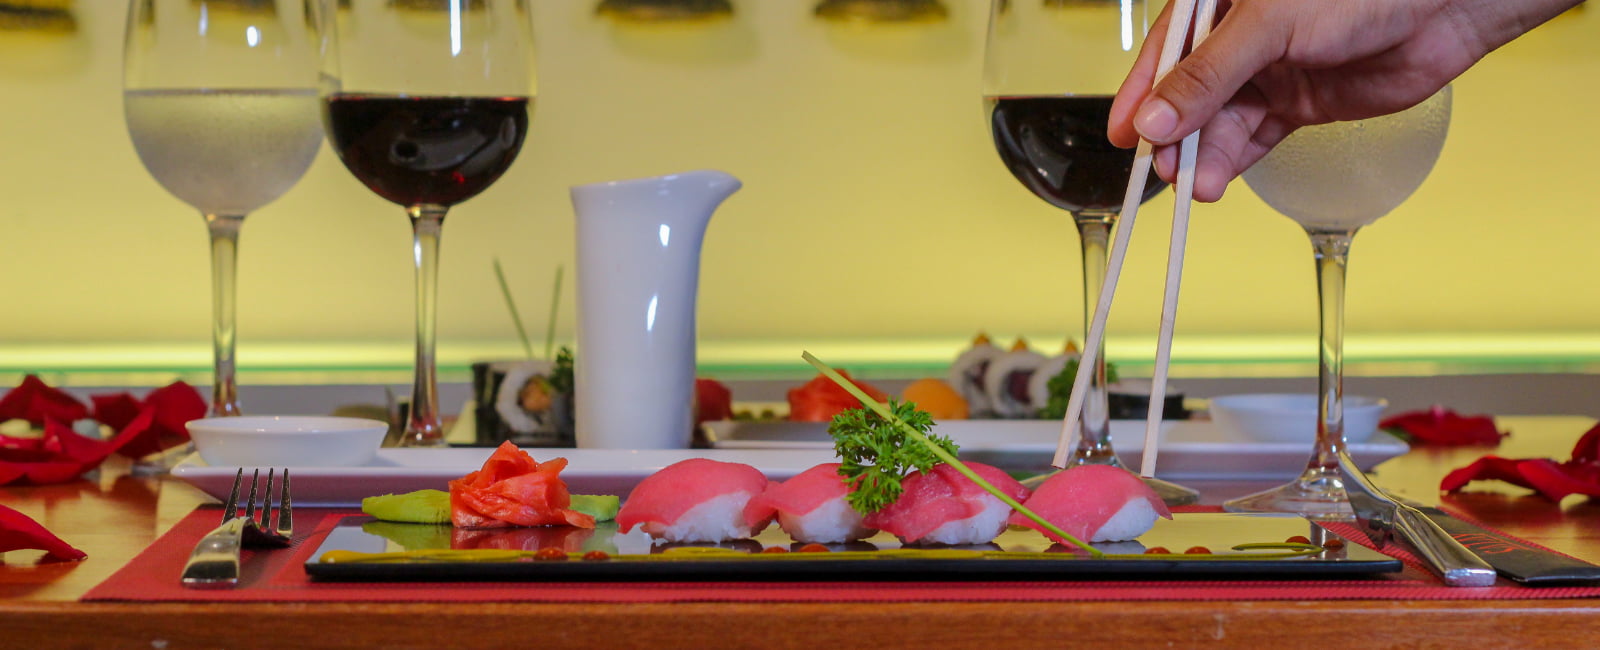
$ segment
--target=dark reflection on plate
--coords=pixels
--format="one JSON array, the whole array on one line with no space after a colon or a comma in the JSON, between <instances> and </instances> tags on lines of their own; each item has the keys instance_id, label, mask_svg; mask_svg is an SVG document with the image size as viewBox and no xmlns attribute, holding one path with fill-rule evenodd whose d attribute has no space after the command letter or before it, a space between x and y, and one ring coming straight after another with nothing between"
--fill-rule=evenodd
<instances>
[{"instance_id":1,"label":"dark reflection on plate","mask_svg":"<svg viewBox=\"0 0 1600 650\"><path fill-rule=\"evenodd\" d=\"M789 547L789 550L798 552L803 548L809 546L821 546L832 552L863 551L867 552L879 550L878 546L869 542L863 541L853 541L851 542L820 544L812 543L792 542Z\"/></svg>"},{"instance_id":2,"label":"dark reflection on plate","mask_svg":"<svg viewBox=\"0 0 1600 650\"><path fill-rule=\"evenodd\" d=\"M451 548L451 537L453 529L449 524L430 524L394 522L373 520L361 523L361 528L363 532L381 537L398 545L403 549L409 551L441 549Z\"/></svg>"},{"instance_id":3,"label":"dark reflection on plate","mask_svg":"<svg viewBox=\"0 0 1600 650\"><path fill-rule=\"evenodd\" d=\"M1127 555L1143 554L1148 548L1137 540L1127 540L1125 541L1093 543L1092 547L1106 554ZM1080 552L1076 549L1058 544L1054 544L1045 552L1060 552L1053 549L1061 548L1065 552Z\"/></svg>"},{"instance_id":4,"label":"dark reflection on plate","mask_svg":"<svg viewBox=\"0 0 1600 650\"><path fill-rule=\"evenodd\" d=\"M954 544L931 543L914 542L902 544L902 548L913 549L944 550L1000 551L1004 549L998 544L993 542L982 544L954 545Z\"/></svg>"},{"instance_id":5,"label":"dark reflection on plate","mask_svg":"<svg viewBox=\"0 0 1600 650\"><path fill-rule=\"evenodd\" d=\"M536 551L551 548L558 548L570 553L583 551L585 543L595 534L595 529L581 528L570 526L541 526L537 527L491 528L459 528L452 531L450 542L450 549L486 549Z\"/></svg>"},{"instance_id":6,"label":"dark reflection on plate","mask_svg":"<svg viewBox=\"0 0 1600 650\"><path fill-rule=\"evenodd\" d=\"M760 553L764 548L761 543L753 539L737 539L718 542L665 542L653 544L650 551L653 554L660 554L675 549L690 549L695 548L732 550L747 553Z\"/></svg>"}]
</instances>

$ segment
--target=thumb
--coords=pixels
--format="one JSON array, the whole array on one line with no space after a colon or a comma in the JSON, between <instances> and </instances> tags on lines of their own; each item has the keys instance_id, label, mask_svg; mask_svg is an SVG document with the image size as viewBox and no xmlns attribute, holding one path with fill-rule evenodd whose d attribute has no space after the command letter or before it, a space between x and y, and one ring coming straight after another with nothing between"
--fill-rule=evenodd
<instances>
[{"instance_id":1,"label":"thumb","mask_svg":"<svg viewBox=\"0 0 1600 650\"><path fill-rule=\"evenodd\" d=\"M1175 143L1210 121L1218 112L1252 77L1282 57L1287 48L1287 36L1293 27L1285 20L1294 16L1269 16L1252 4L1234 4L1203 43L1190 54L1182 59L1160 81L1134 114L1133 124L1140 136L1157 145Z\"/></svg>"}]
</instances>

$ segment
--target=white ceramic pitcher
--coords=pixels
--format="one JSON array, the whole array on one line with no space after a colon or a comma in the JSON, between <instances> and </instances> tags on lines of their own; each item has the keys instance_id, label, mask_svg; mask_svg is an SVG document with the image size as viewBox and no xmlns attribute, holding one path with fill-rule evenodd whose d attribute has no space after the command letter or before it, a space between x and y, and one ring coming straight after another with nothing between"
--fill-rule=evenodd
<instances>
[{"instance_id":1,"label":"white ceramic pitcher","mask_svg":"<svg viewBox=\"0 0 1600 650\"><path fill-rule=\"evenodd\" d=\"M687 448L692 436L696 346L696 304L700 254L705 230L715 209L742 184L737 178L719 171L701 170L655 177L576 186L570 189L576 216L577 268L577 349L575 353L576 443L579 448L643 449Z\"/></svg>"}]
</instances>

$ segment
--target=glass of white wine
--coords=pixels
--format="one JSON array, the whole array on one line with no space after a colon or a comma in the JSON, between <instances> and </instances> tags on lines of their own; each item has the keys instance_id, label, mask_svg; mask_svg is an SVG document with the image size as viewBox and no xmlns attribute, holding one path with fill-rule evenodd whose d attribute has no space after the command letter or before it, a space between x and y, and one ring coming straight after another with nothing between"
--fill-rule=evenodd
<instances>
[{"instance_id":1,"label":"glass of white wine","mask_svg":"<svg viewBox=\"0 0 1600 650\"><path fill-rule=\"evenodd\" d=\"M239 231L246 216L287 192L309 168L323 140L317 86L318 56L313 4L300 0L132 0L128 14L124 55L124 106L127 129L143 165L166 190L201 213L209 229L212 259L214 376L210 415L240 415L235 375L235 270Z\"/></svg>"},{"instance_id":2,"label":"glass of white wine","mask_svg":"<svg viewBox=\"0 0 1600 650\"><path fill-rule=\"evenodd\" d=\"M1321 519L1345 519L1353 516L1339 471L1337 454L1344 449L1343 394L1343 311L1345 278L1350 244L1357 230L1385 215L1405 201L1429 175L1442 150L1451 116L1451 89L1447 87L1406 111L1365 120L1340 122L1298 129L1242 175L1246 182L1268 205L1302 225L1312 241L1319 287L1319 331L1318 420L1313 451L1305 470L1294 482L1224 503L1225 509L1237 512L1290 512Z\"/></svg>"}]
</instances>

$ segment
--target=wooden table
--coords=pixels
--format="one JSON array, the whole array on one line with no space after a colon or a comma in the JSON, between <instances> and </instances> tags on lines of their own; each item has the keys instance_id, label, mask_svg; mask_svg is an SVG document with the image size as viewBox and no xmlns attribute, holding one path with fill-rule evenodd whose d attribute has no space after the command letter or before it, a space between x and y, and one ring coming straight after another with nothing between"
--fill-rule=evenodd
<instances>
[{"instance_id":1,"label":"wooden table","mask_svg":"<svg viewBox=\"0 0 1600 650\"><path fill-rule=\"evenodd\" d=\"M1071 603L730 604L726 603L636 604L307 604L81 603L76 601L208 497L179 481L127 476L126 465L112 460L98 479L57 486L0 488L0 501L31 516L90 555L85 562L35 565L40 553L24 550L5 554L0 579L0 647L231 647L272 645L279 648L364 647L730 647L1016 646L1310 647L1311 643L1341 647L1594 647L1600 637L1600 600L1536 601L1386 601ZM1502 530L1579 557L1600 563L1600 503L1573 497L1555 505L1516 487L1482 485L1476 493L1445 496L1449 503ZM1419 449L1380 465L1374 479L1394 491L1426 502L1437 502L1436 487L1443 474L1488 452L1484 448ZM1506 456L1568 458L1573 443L1594 421L1570 417L1519 417L1501 421L1514 434L1495 453ZM1244 483L1197 484L1211 503L1268 486Z\"/></svg>"}]
</instances>

